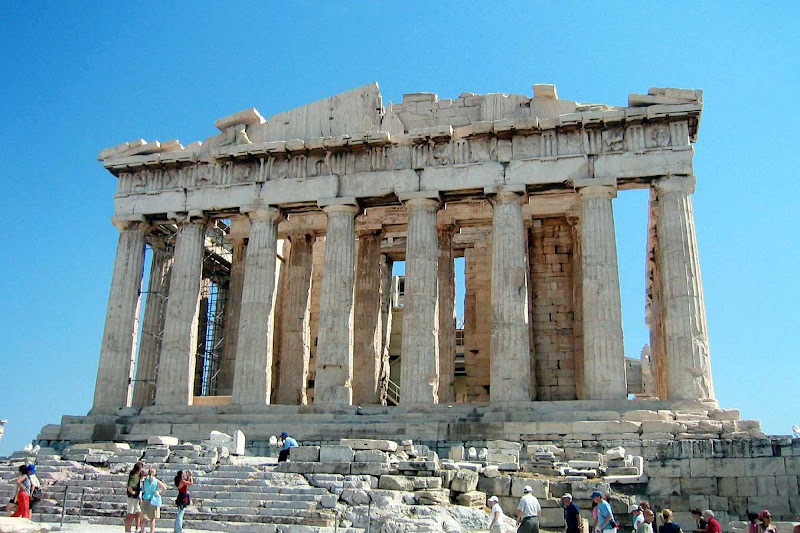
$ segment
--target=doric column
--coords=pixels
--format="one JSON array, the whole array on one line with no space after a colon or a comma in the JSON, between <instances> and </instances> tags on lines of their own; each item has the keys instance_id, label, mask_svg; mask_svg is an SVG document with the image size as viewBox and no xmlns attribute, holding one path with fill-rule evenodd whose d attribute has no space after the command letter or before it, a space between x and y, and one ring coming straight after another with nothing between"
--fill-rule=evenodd
<instances>
[{"instance_id":1,"label":"doric column","mask_svg":"<svg viewBox=\"0 0 800 533\"><path fill-rule=\"evenodd\" d=\"M525 196L517 192L498 192L493 195L492 260L491 293L493 324L491 343L491 375L490 398L492 402L531 401L531 370L530 329L528 299L528 269L525 230L522 214L522 206Z\"/></svg>"},{"instance_id":2,"label":"doric column","mask_svg":"<svg viewBox=\"0 0 800 533\"><path fill-rule=\"evenodd\" d=\"M224 309L223 356L220 365L218 380L219 395L231 395L233 386L235 361L238 338L239 318L240 314L242 290L246 265L247 237L249 230L249 222L246 217L238 216L231 219L231 231L227 238L232 247L232 253L229 288Z\"/></svg>"},{"instance_id":3,"label":"doric column","mask_svg":"<svg viewBox=\"0 0 800 533\"><path fill-rule=\"evenodd\" d=\"M359 208L352 203L338 203L325 206L323 210L328 216L325 252L320 299L320 312L314 398L314 404L337 404L350 405L352 400L353 350L353 305L355 242L355 216Z\"/></svg>"},{"instance_id":4,"label":"doric column","mask_svg":"<svg viewBox=\"0 0 800 533\"><path fill-rule=\"evenodd\" d=\"M359 317L354 321L353 376L353 404L380 404L380 378L382 358L382 329L381 296L382 274L380 249L382 234L381 227L359 230L355 285L354 317Z\"/></svg>"},{"instance_id":5,"label":"doric column","mask_svg":"<svg viewBox=\"0 0 800 533\"><path fill-rule=\"evenodd\" d=\"M133 407L142 407L151 405L154 399L156 371L160 357L166 306L172 265L172 253L167 248L167 244L161 238L160 242L151 242L152 255L149 280L142 324L142 337L140 341L138 361L136 367L136 379L134 388Z\"/></svg>"},{"instance_id":6,"label":"doric column","mask_svg":"<svg viewBox=\"0 0 800 533\"><path fill-rule=\"evenodd\" d=\"M200 214L179 215L172 213L169 217L174 219L178 227L163 338L161 355L157 379L156 406L184 406L192 403L197 346L198 312L201 282L206 219Z\"/></svg>"},{"instance_id":7,"label":"doric column","mask_svg":"<svg viewBox=\"0 0 800 533\"><path fill-rule=\"evenodd\" d=\"M619 278L612 200L616 195L616 187L612 185L591 185L579 189L581 200L581 232L583 317L584 379L584 398L589 399L625 399L627 396Z\"/></svg>"},{"instance_id":8,"label":"doric column","mask_svg":"<svg viewBox=\"0 0 800 533\"><path fill-rule=\"evenodd\" d=\"M660 178L654 182L657 200L658 218L656 222L658 245L658 259L663 292L662 310L665 335L667 372L667 392L669 400L693 400L714 399L707 326L691 195L695 187L695 178L691 176Z\"/></svg>"},{"instance_id":9,"label":"doric column","mask_svg":"<svg viewBox=\"0 0 800 533\"><path fill-rule=\"evenodd\" d=\"M400 400L402 404L429 404L438 402L439 371L438 320L438 293L437 286L438 252L437 213L440 201L429 198L411 198L405 202L408 218L403 324L401 367Z\"/></svg>"},{"instance_id":10,"label":"doric column","mask_svg":"<svg viewBox=\"0 0 800 533\"><path fill-rule=\"evenodd\" d=\"M133 361L135 356L140 294L143 272L146 224L142 221L116 220L112 221L120 232L107 309L104 332L99 361L92 412L112 411L130 405L131 395L131 382L133 374Z\"/></svg>"},{"instance_id":11,"label":"doric column","mask_svg":"<svg viewBox=\"0 0 800 533\"><path fill-rule=\"evenodd\" d=\"M280 348L280 376L277 397L274 403L296 405L304 405L308 403L306 394L311 344L310 325L310 313L312 262L313 248L315 237L309 234L289 235L291 250L287 267L288 291L286 296Z\"/></svg>"},{"instance_id":12,"label":"doric column","mask_svg":"<svg viewBox=\"0 0 800 533\"><path fill-rule=\"evenodd\" d=\"M251 223L246 255L246 264L242 290L232 398L233 403L241 405L251 404L262 405L270 403L272 372L272 340L274 313L273 305L276 282L277 242L277 225L281 212L275 207L259 207L250 209L242 207L242 212L248 215Z\"/></svg>"},{"instance_id":13,"label":"doric column","mask_svg":"<svg viewBox=\"0 0 800 533\"><path fill-rule=\"evenodd\" d=\"M455 228L454 224L446 224L438 227L438 277L439 331L438 335L439 357L439 378L438 399L439 403L451 403L455 401L454 381L456 346L455 286L454 258L452 244Z\"/></svg>"}]
</instances>

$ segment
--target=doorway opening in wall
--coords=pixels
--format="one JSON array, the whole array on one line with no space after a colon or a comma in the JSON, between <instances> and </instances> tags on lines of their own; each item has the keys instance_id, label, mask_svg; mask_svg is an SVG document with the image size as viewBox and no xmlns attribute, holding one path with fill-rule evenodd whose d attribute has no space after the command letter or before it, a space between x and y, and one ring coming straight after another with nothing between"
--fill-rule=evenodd
<instances>
[{"instance_id":1,"label":"doorway opening in wall","mask_svg":"<svg viewBox=\"0 0 800 533\"><path fill-rule=\"evenodd\" d=\"M638 190L621 190L613 203L619 272L623 323L623 329L629 397L642 393L642 354L651 339L645 313L646 291L649 196L649 189Z\"/></svg>"},{"instance_id":2,"label":"doorway opening in wall","mask_svg":"<svg viewBox=\"0 0 800 533\"><path fill-rule=\"evenodd\" d=\"M217 396L228 386L219 378L224 373L225 325L225 312L230 282L233 248L227 237L230 232L230 220L216 220L206 229L203 257L203 270L199 308L195 370L194 396Z\"/></svg>"},{"instance_id":3,"label":"doorway opening in wall","mask_svg":"<svg viewBox=\"0 0 800 533\"><path fill-rule=\"evenodd\" d=\"M403 304L405 289L405 260L395 260L392 265L392 280L390 288L391 312L391 327L388 350L389 360L389 375L387 387L387 400L390 405L396 405L400 403L401 350L402 345Z\"/></svg>"},{"instance_id":4,"label":"doorway opening in wall","mask_svg":"<svg viewBox=\"0 0 800 533\"><path fill-rule=\"evenodd\" d=\"M465 325L466 321L465 312L465 293L466 289L465 280L465 259L463 256L454 258L455 288L456 338L456 347L454 377L454 391L456 403L466 403L466 387L467 371L465 353L466 344L465 341Z\"/></svg>"}]
</instances>

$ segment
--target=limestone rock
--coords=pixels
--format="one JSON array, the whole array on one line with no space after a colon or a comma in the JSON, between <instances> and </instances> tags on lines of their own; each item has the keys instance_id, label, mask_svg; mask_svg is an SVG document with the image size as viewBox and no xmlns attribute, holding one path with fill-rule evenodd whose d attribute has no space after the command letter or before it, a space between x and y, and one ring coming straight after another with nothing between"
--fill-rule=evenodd
<instances>
[{"instance_id":1,"label":"limestone rock","mask_svg":"<svg viewBox=\"0 0 800 533\"><path fill-rule=\"evenodd\" d=\"M482 492L478 491L472 491L459 494L456 498L456 500L459 505L470 507L482 507L486 505L486 494Z\"/></svg>"},{"instance_id":2,"label":"limestone rock","mask_svg":"<svg viewBox=\"0 0 800 533\"><path fill-rule=\"evenodd\" d=\"M401 491L410 491L414 489L414 482L409 478L405 476L395 475L383 475L379 477L378 487L381 489Z\"/></svg>"},{"instance_id":3,"label":"limestone rock","mask_svg":"<svg viewBox=\"0 0 800 533\"><path fill-rule=\"evenodd\" d=\"M179 444L178 438L170 436L150 436L147 440L147 444L158 445L166 445L173 446Z\"/></svg>"},{"instance_id":4,"label":"limestone rock","mask_svg":"<svg viewBox=\"0 0 800 533\"><path fill-rule=\"evenodd\" d=\"M299 446L291 449L290 456L291 461L306 462L320 462L320 446Z\"/></svg>"},{"instance_id":5,"label":"limestone rock","mask_svg":"<svg viewBox=\"0 0 800 533\"><path fill-rule=\"evenodd\" d=\"M320 462L324 463L329 462L352 462L354 458L354 453L352 448L347 445L324 445L320 447Z\"/></svg>"},{"instance_id":6,"label":"limestone rock","mask_svg":"<svg viewBox=\"0 0 800 533\"><path fill-rule=\"evenodd\" d=\"M51 526L39 523L35 523L29 519L21 518L0 517L0 532L5 533L43 533L51 531Z\"/></svg>"},{"instance_id":7,"label":"limestone rock","mask_svg":"<svg viewBox=\"0 0 800 533\"><path fill-rule=\"evenodd\" d=\"M385 452L395 452L398 447L397 442L388 440L374 439L340 439L340 445L350 447L354 450L379 450Z\"/></svg>"},{"instance_id":8,"label":"limestone rock","mask_svg":"<svg viewBox=\"0 0 800 533\"><path fill-rule=\"evenodd\" d=\"M450 499L450 491L446 489L440 489L438 490L427 490L414 492L414 495L416 502L421 505L445 505L449 503Z\"/></svg>"}]
</instances>

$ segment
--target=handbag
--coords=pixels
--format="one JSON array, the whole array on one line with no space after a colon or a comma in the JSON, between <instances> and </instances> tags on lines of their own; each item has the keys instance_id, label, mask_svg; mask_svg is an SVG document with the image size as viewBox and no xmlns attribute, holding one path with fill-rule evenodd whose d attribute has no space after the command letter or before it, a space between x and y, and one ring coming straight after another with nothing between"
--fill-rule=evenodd
<instances>
[{"instance_id":1,"label":"handbag","mask_svg":"<svg viewBox=\"0 0 800 533\"><path fill-rule=\"evenodd\" d=\"M43 493L40 487L36 486L34 486L31 493L30 498L31 503L35 503L41 501L43 498Z\"/></svg>"},{"instance_id":2,"label":"handbag","mask_svg":"<svg viewBox=\"0 0 800 533\"><path fill-rule=\"evenodd\" d=\"M158 508L162 507L163 503L161 494L157 491L152 497L150 500L150 504L154 507Z\"/></svg>"}]
</instances>

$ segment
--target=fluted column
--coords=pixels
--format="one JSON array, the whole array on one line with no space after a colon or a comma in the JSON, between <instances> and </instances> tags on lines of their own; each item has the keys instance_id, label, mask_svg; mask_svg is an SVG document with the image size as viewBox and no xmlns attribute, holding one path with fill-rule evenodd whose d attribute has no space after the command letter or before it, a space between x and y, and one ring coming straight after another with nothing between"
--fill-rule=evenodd
<instances>
[{"instance_id":1,"label":"fluted column","mask_svg":"<svg viewBox=\"0 0 800 533\"><path fill-rule=\"evenodd\" d=\"M341 404L348 405L352 403L353 355L353 305L355 242L355 216L358 210L357 206L349 204L335 204L324 207L324 211L328 217L325 252L320 299L320 312L314 398L314 404Z\"/></svg>"},{"instance_id":2,"label":"fluted column","mask_svg":"<svg viewBox=\"0 0 800 533\"><path fill-rule=\"evenodd\" d=\"M583 318L584 378L585 399L623 399L627 396L619 277L612 200L616 195L616 187L608 185L590 185L579 189L581 200L581 230Z\"/></svg>"},{"instance_id":3,"label":"fluted column","mask_svg":"<svg viewBox=\"0 0 800 533\"><path fill-rule=\"evenodd\" d=\"M359 232L355 285L354 317L359 317L354 321L353 380L353 402L357 404L381 404L380 378L382 359L381 288L382 280L381 256L380 249L382 234L381 228L370 228Z\"/></svg>"},{"instance_id":4,"label":"fluted column","mask_svg":"<svg viewBox=\"0 0 800 533\"><path fill-rule=\"evenodd\" d=\"M197 346L198 312L201 282L206 219L201 217L172 215L178 227L163 338L161 355L157 379L156 406L183 406L191 404L193 396Z\"/></svg>"},{"instance_id":5,"label":"fluted column","mask_svg":"<svg viewBox=\"0 0 800 533\"><path fill-rule=\"evenodd\" d=\"M143 221L112 220L120 231L110 291L94 395L93 412L113 411L118 408L128 406L131 399L131 384L136 347L137 327L144 259L145 235L146 227Z\"/></svg>"},{"instance_id":6,"label":"fluted column","mask_svg":"<svg viewBox=\"0 0 800 533\"><path fill-rule=\"evenodd\" d=\"M280 380L275 404L307 405L307 384L311 344L310 325L310 311L313 244L316 239L313 235L305 234L289 235L291 250L287 267L288 283L280 347Z\"/></svg>"},{"instance_id":7,"label":"fluted column","mask_svg":"<svg viewBox=\"0 0 800 533\"><path fill-rule=\"evenodd\" d=\"M401 367L400 400L402 404L437 403L439 382L438 309L438 291L437 287L438 253L437 215L439 201L429 198L412 198L405 202L408 215L406 262Z\"/></svg>"},{"instance_id":8,"label":"fluted column","mask_svg":"<svg viewBox=\"0 0 800 533\"><path fill-rule=\"evenodd\" d=\"M438 399L439 403L451 403L455 401L454 382L456 346L455 286L455 279L454 258L452 244L455 225L447 224L438 228L438 275L439 331L438 335L439 357L439 378Z\"/></svg>"},{"instance_id":9,"label":"fluted column","mask_svg":"<svg viewBox=\"0 0 800 533\"><path fill-rule=\"evenodd\" d=\"M227 238L232 247L232 253L229 288L224 309L223 356L220 364L218 380L219 395L232 395L235 362L238 339L239 320L241 305L242 290L246 265L246 254L247 248L246 239L249 232L249 221L244 217L232 217L231 224L231 231Z\"/></svg>"},{"instance_id":10,"label":"fluted column","mask_svg":"<svg viewBox=\"0 0 800 533\"><path fill-rule=\"evenodd\" d=\"M667 374L667 392L669 400L692 400L715 399L711 368L707 325L691 194L696 184L694 176L659 178L653 184L656 192L658 216L656 224L658 243L658 257L663 293L662 307L666 346Z\"/></svg>"},{"instance_id":11,"label":"fluted column","mask_svg":"<svg viewBox=\"0 0 800 533\"><path fill-rule=\"evenodd\" d=\"M531 400L531 370L530 327L528 301L528 268L525 232L522 214L524 195L514 192L499 192L493 196L492 275L491 289L492 315L490 398L492 402L527 401Z\"/></svg>"},{"instance_id":12,"label":"fluted column","mask_svg":"<svg viewBox=\"0 0 800 533\"><path fill-rule=\"evenodd\" d=\"M148 287L142 323L142 337L140 341L138 360L136 366L136 379L134 388L133 407L143 407L151 404L154 400L156 371L160 357L166 304L172 265L172 256L171 251L167 250L165 242L151 243L152 255Z\"/></svg>"},{"instance_id":13,"label":"fluted column","mask_svg":"<svg viewBox=\"0 0 800 533\"><path fill-rule=\"evenodd\" d=\"M246 255L246 264L242 290L232 398L233 403L241 405L251 404L256 405L269 404L271 392L273 344L272 340L274 313L273 304L276 285L277 237L277 225L281 212L275 207L260 207L251 210L243 209L250 219L251 223Z\"/></svg>"}]
</instances>

